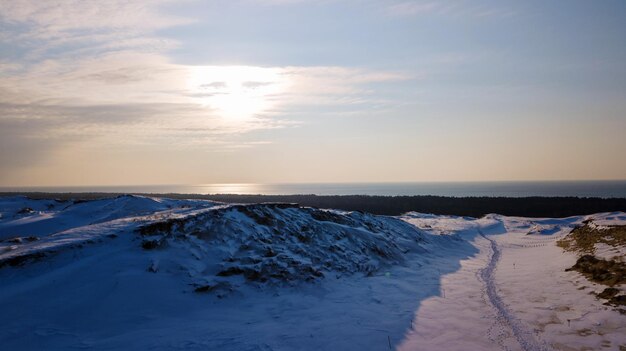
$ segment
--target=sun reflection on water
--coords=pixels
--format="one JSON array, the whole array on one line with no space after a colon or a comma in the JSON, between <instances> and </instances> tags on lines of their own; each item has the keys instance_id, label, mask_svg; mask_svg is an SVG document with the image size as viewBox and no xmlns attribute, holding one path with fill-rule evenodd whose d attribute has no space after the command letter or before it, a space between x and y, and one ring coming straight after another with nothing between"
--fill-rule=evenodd
<instances>
[{"instance_id":1,"label":"sun reflection on water","mask_svg":"<svg viewBox=\"0 0 626 351\"><path fill-rule=\"evenodd\" d=\"M194 186L194 192L202 194L245 194L249 195L256 194L261 194L267 191L264 186L260 184L248 183L226 183L224 184L203 184Z\"/></svg>"}]
</instances>

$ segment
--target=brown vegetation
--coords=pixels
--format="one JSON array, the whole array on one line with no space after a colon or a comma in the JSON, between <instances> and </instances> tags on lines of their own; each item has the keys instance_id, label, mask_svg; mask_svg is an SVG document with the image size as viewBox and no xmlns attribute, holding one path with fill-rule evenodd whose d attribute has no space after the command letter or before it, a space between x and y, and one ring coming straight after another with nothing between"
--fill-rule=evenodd
<instances>
[{"instance_id":1,"label":"brown vegetation","mask_svg":"<svg viewBox=\"0 0 626 351\"><path fill-rule=\"evenodd\" d=\"M586 276L591 281L605 285L613 286L626 283L626 264L622 262L614 260L608 260L600 259L590 255L584 255L578 259L575 265L565 270L568 271L574 270L579 272Z\"/></svg>"},{"instance_id":2,"label":"brown vegetation","mask_svg":"<svg viewBox=\"0 0 626 351\"><path fill-rule=\"evenodd\" d=\"M595 253L595 244L602 243L613 246L621 246L626 245L626 226L604 226L600 227L596 225L591 221L586 221L583 225L577 227L568 235L563 239L558 241L557 245L561 247L567 251L578 252L589 254Z\"/></svg>"},{"instance_id":3,"label":"brown vegetation","mask_svg":"<svg viewBox=\"0 0 626 351\"><path fill-rule=\"evenodd\" d=\"M626 305L626 295L619 295L620 290L614 287L626 283L626 263L623 262L623 258L619 257L609 260L604 259L593 256L595 252L597 244L606 244L614 247L626 245L626 226L598 226L590 220L583 222L583 225L575 228L564 238L558 241L557 245L567 251L576 252L582 255L572 267L565 270L568 271L578 271L591 281L601 284L610 286L595 296L599 299L608 300L605 304L617 307ZM617 310L621 313L626 313L626 310L620 308Z\"/></svg>"}]
</instances>

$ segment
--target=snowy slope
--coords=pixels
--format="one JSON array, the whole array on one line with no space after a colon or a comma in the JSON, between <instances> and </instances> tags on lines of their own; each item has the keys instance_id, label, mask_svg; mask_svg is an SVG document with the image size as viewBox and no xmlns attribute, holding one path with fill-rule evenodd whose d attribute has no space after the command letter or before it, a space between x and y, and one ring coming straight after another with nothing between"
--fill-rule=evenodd
<instances>
[{"instance_id":1,"label":"snowy slope","mask_svg":"<svg viewBox=\"0 0 626 351\"><path fill-rule=\"evenodd\" d=\"M277 350L468 350L615 349L626 346L626 318L589 293L602 290L575 272L565 272L576 260L576 255L556 247L555 242L588 217L557 219L528 219L490 215L480 219L411 213L398 217L375 216L362 213L315 209L289 204L227 205L205 201L191 201L126 196L83 202L27 199L23 197L0 198L0 332L2 349L47 350L78 348L96 349ZM601 225L626 224L626 214L616 213L591 216Z\"/></svg>"},{"instance_id":2,"label":"snowy slope","mask_svg":"<svg viewBox=\"0 0 626 351\"><path fill-rule=\"evenodd\" d=\"M231 279L244 277L247 282L284 285L294 285L304 281L318 280L328 275L335 277L347 274L360 273L371 276L383 268L404 263L407 254L426 251L419 245L426 240L419 230L403 221L394 218L373 216L365 214L304 208L289 204L262 204L258 205L236 205L217 207L185 218L157 223L140 228L144 245L156 251L155 255L160 262L164 262L172 257L169 248L187 250L195 262L189 265L189 275L197 280L198 287L210 290L215 286L232 287L241 279Z\"/></svg>"},{"instance_id":3,"label":"snowy slope","mask_svg":"<svg viewBox=\"0 0 626 351\"><path fill-rule=\"evenodd\" d=\"M576 262L576 254L562 251L555 243L583 221L589 219L621 225L626 224L626 217L622 212L556 219L531 219L491 215L472 221L451 217L432 217L407 214L404 219L420 227L429 226L435 231L453 229L480 250L478 254L461 262L462 269L442 277L442 289L448 293L424 300L416 313L416 322L399 349L404 350L433 349L460 350L594 350L598 349L619 350L626 347L626 317L596 298L593 294L601 292L605 287L589 282L578 273L564 271Z\"/></svg>"},{"instance_id":4,"label":"snowy slope","mask_svg":"<svg viewBox=\"0 0 626 351\"><path fill-rule=\"evenodd\" d=\"M0 265L18 263L26 258L44 255L67 246L79 245L108 237L115 237L120 232L131 230L144 223L154 221L161 218L179 216L197 211L203 208L214 206L212 202L192 200L179 200L158 199L127 195L109 199L86 201L33 200L23 197L0 198L0 261Z\"/></svg>"},{"instance_id":5,"label":"snowy slope","mask_svg":"<svg viewBox=\"0 0 626 351\"><path fill-rule=\"evenodd\" d=\"M127 217L150 214L169 209L195 206L203 202L191 200L181 201L151 198L133 195L126 195L108 199L85 201L34 200L23 197L10 197L0 198L0 240L20 235L25 236L33 235L40 236L45 236L76 227L99 223Z\"/></svg>"}]
</instances>

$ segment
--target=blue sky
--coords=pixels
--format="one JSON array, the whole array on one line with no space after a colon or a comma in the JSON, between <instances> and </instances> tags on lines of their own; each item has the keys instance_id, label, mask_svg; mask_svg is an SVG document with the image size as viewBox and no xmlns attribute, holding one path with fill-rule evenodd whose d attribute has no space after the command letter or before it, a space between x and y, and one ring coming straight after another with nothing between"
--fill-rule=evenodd
<instances>
[{"instance_id":1,"label":"blue sky","mask_svg":"<svg viewBox=\"0 0 626 351\"><path fill-rule=\"evenodd\" d=\"M0 163L0 185L90 185L267 182L438 181L581 179L626 179L626 137L626 4L622 1L414 1L329 0L137 1L19 1L0 3Z\"/></svg>"}]
</instances>

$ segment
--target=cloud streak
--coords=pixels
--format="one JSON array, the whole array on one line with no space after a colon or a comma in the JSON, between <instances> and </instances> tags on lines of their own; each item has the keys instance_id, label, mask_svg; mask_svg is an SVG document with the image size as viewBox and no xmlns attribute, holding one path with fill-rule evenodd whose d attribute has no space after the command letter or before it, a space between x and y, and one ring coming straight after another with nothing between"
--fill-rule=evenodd
<instances>
[{"instance_id":1,"label":"cloud streak","mask_svg":"<svg viewBox=\"0 0 626 351\"><path fill-rule=\"evenodd\" d=\"M155 36L157 30L191 23L188 19L168 15L159 9L174 2L165 0L149 2L130 0L96 1L36 1L18 0L0 3L0 21L7 30L0 39L2 47L19 53L19 59L0 60L0 137L3 141L0 158L5 166L0 178L14 179L18 173L9 170L75 148L138 147L167 144L175 149L232 150L267 145L267 140L237 140L240 136L256 131L292 127L301 124L291 119L309 105L340 106L362 104L374 84L407 79L401 74L340 67L315 67L193 66L178 64L168 58L168 50L180 44L170 39ZM245 118L226 118L229 113L243 113Z\"/></svg>"},{"instance_id":2,"label":"cloud streak","mask_svg":"<svg viewBox=\"0 0 626 351\"><path fill-rule=\"evenodd\" d=\"M461 18L482 18L486 17L505 18L513 16L516 13L510 9L468 1L460 0L441 1L419 0L400 0L386 3L386 13L391 16L396 17L410 17L424 15L436 15Z\"/></svg>"}]
</instances>

